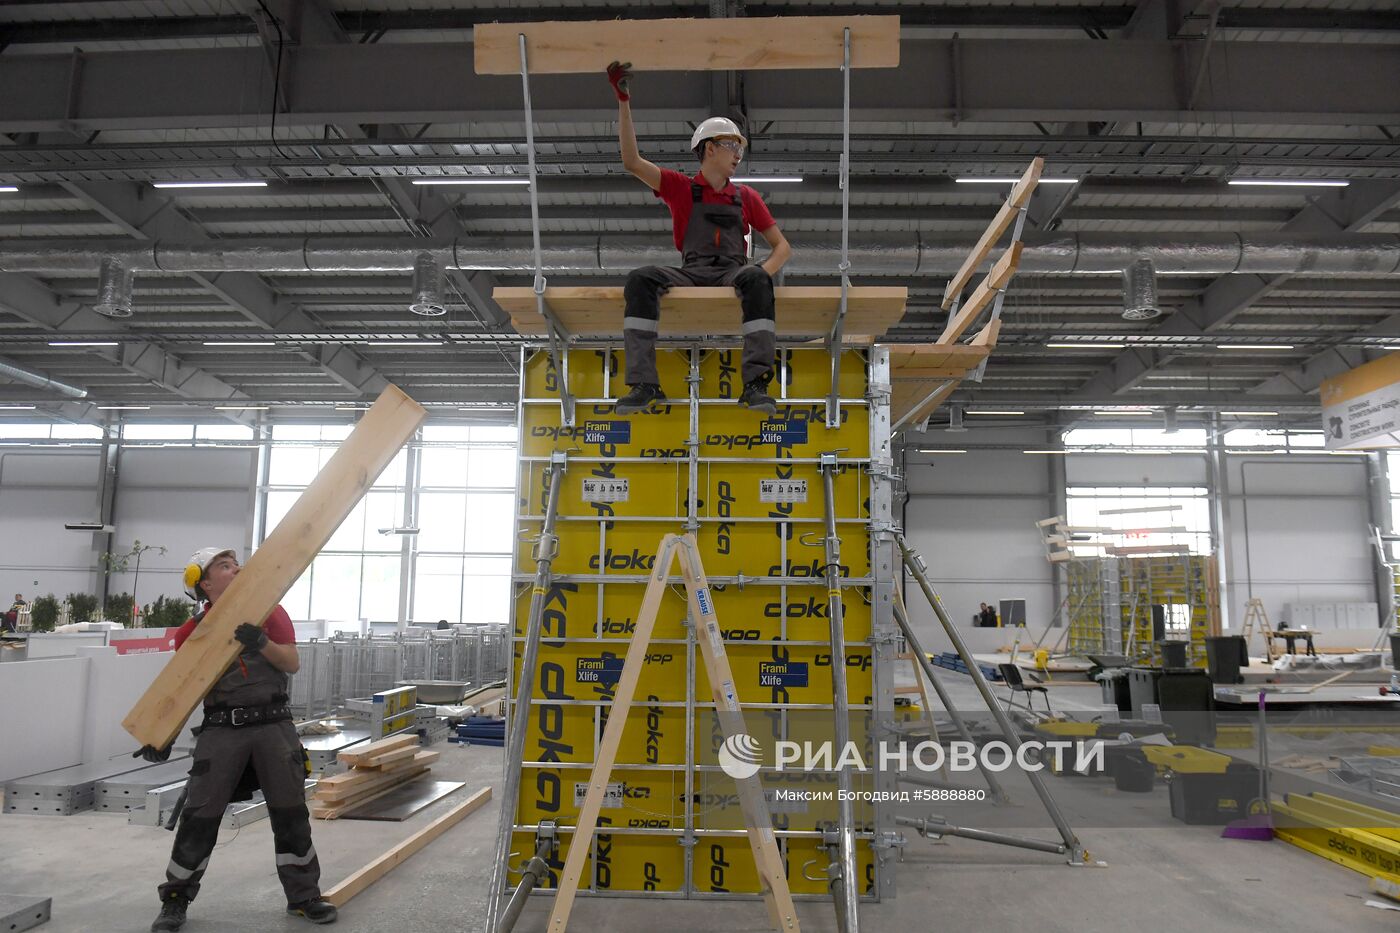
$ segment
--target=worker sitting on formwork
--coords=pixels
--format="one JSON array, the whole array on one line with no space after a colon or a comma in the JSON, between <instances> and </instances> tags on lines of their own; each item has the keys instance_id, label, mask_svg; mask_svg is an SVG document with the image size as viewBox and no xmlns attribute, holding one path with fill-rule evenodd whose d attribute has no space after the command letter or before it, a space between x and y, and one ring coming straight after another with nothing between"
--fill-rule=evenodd
<instances>
[{"instance_id":1,"label":"worker sitting on formwork","mask_svg":"<svg viewBox=\"0 0 1400 933\"><path fill-rule=\"evenodd\" d=\"M681 267L646 266L629 273L625 287L624 339L628 393L616 403L616 412L624 414L646 410L653 402L665 402L655 363L655 343L658 331L660 296L672 286L733 286L741 298L743 346L741 371L744 387L738 403L770 415L776 413L776 404L766 390L774 369L776 331L773 277L791 256L791 249L758 192L731 181L747 147L746 139L732 120L716 116L703 121L692 136L691 147L702 163L694 177L660 167L640 156L630 113L630 65L614 62L607 72L619 102L619 132L623 166L664 200L672 213L674 241L683 258ZM748 264L745 237L751 228L758 231L772 248L768 259L761 266Z\"/></svg>"}]
</instances>

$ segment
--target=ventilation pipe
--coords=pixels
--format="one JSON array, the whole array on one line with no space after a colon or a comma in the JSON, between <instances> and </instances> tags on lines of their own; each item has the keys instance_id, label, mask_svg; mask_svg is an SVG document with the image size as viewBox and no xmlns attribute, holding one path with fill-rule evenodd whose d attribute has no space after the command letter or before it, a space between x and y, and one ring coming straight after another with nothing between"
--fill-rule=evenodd
<instances>
[{"instance_id":1,"label":"ventilation pipe","mask_svg":"<svg viewBox=\"0 0 1400 933\"><path fill-rule=\"evenodd\" d=\"M1129 321L1146 321L1160 316L1162 312L1158 302L1155 270L1152 261L1144 258L1135 260L1123 272L1123 304L1122 319Z\"/></svg>"},{"instance_id":2,"label":"ventilation pipe","mask_svg":"<svg viewBox=\"0 0 1400 933\"><path fill-rule=\"evenodd\" d=\"M425 251L418 253L415 259L413 282L413 300L408 309L415 314L432 317L446 315L445 288L445 277L442 265L432 253Z\"/></svg>"},{"instance_id":3,"label":"ventilation pipe","mask_svg":"<svg viewBox=\"0 0 1400 933\"><path fill-rule=\"evenodd\" d=\"M134 280L134 272L124 261L112 256L102 258L99 268L98 298L92 309L108 317L117 318L127 318L133 315L132 296Z\"/></svg>"},{"instance_id":4,"label":"ventilation pipe","mask_svg":"<svg viewBox=\"0 0 1400 933\"><path fill-rule=\"evenodd\" d=\"M172 274L234 272L414 272L421 253L430 252L444 268L532 275L536 266L528 238L417 239L404 237L260 238L189 242L165 242L0 240L0 271L44 275L89 275L109 257L130 271ZM1119 275L1139 260L1148 260L1157 274L1218 276L1228 274L1304 274L1316 277L1400 275L1400 234L1193 234L1037 233L1026 235L1019 271L1023 274ZM954 275L976 243L966 235L887 234L853 238L849 248L852 271L867 277L927 278ZM629 235L581 238L575 235L547 236L541 258L552 277L618 275L649 263L673 264L676 252L656 239ZM788 266L796 275L829 275L839 259L840 243L815 235L804 240Z\"/></svg>"},{"instance_id":5,"label":"ventilation pipe","mask_svg":"<svg viewBox=\"0 0 1400 933\"><path fill-rule=\"evenodd\" d=\"M0 360L0 375L15 381L41 389L54 391L73 398L85 398L88 394L87 390L60 382L36 372L25 369L5 360Z\"/></svg>"}]
</instances>

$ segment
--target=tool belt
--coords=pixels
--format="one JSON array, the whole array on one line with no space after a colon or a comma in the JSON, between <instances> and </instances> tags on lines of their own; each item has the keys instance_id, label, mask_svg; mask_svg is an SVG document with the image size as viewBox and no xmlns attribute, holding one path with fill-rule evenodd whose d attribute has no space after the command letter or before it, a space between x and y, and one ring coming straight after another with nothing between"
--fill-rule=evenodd
<instances>
[{"instance_id":1,"label":"tool belt","mask_svg":"<svg viewBox=\"0 0 1400 933\"><path fill-rule=\"evenodd\" d=\"M201 729L224 726L237 727L266 724L291 720L293 715L285 697L273 703L261 706L239 707L205 707Z\"/></svg>"}]
</instances>

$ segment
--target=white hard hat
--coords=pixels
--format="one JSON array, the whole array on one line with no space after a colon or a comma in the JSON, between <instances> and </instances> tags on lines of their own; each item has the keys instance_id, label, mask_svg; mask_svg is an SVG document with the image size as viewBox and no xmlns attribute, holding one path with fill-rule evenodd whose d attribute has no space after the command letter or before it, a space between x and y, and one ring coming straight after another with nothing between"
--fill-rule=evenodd
<instances>
[{"instance_id":1,"label":"white hard hat","mask_svg":"<svg viewBox=\"0 0 1400 933\"><path fill-rule=\"evenodd\" d=\"M231 548L206 547L198 550L191 555L184 570L183 579L185 594L198 603L201 598L195 589L212 563L221 556L228 555L236 558L236 550Z\"/></svg>"},{"instance_id":2,"label":"white hard hat","mask_svg":"<svg viewBox=\"0 0 1400 933\"><path fill-rule=\"evenodd\" d=\"M747 148L747 141L735 122L728 118L722 117L711 117L699 124L692 137L690 147L693 152L703 141L720 136L737 136Z\"/></svg>"}]
</instances>

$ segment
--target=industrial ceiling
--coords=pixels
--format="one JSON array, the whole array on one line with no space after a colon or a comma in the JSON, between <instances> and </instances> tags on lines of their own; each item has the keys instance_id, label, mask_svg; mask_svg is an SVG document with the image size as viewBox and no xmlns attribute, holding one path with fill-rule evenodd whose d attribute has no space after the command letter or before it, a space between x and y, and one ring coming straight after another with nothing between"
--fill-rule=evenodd
<instances>
[{"instance_id":1,"label":"industrial ceiling","mask_svg":"<svg viewBox=\"0 0 1400 933\"><path fill-rule=\"evenodd\" d=\"M1026 261L1007 296L1001 340L980 384L966 382L952 401L968 407L1016 408L1051 422L1077 410L1147 405L1182 412L1275 410L1286 423L1316 423L1319 382L1400 344L1400 11L1387 0L1159 0L1155 2L711 3L476 4L462 0L7 0L0 8L0 159L0 203L0 403L83 422L135 416L316 417L367 400L392 381L445 418L508 406L515 399L520 340L490 296L493 286L531 284L529 189L521 184L422 184L446 180L520 181L527 165L520 79L473 74L472 26L489 21L895 13L903 18L901 67L852 73L852 281L909 286L909 312L890 340L929 340L943 328L947 257L969 248L1031 156L1044 155L1047 175L1028 212ZM840 74L805 72L638 74L633 103L643 154L686 171L693 124L714 113L742 119L753 142L745 175L799 177L801 182L756 182L797 253L788 284L835 284L839 224ZM621 169L608 83L603 76L532 78L542 231L550 284L619 284L627 267L665 259L670 221L663 205ZM416 251L449 250L445 316L411 313ZM1154 259L1160 317L1125 320L1123 270L1137 256ZM130 317L93 310L122 289L120 265L135 267ZM261 183L258 187L156 188L180 180ZM99 292L103 257L124 258Z\"/></svg>"}]
</instances>

